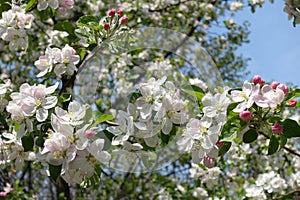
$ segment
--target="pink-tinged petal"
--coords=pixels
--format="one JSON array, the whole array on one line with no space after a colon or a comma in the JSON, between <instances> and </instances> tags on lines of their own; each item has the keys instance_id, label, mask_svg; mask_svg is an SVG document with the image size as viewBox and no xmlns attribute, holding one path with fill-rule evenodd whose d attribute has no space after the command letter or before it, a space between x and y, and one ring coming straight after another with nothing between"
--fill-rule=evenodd
<instances>
[{"instance_id":1,"label":"pink-tinged petal","mask_svg":"<svg viewBox=\"0 0 300 200\"><path fill-rule=\"evenodd\" d=\"M54 107L55 107L55 106L57 103L57 97L53 96L49 96L51 97L46 97L45 99L41 101L42 107L45 109L50 109Z\"/></svg>"},{"instance_id":2,"label":"pink-tinged petal","mask_svg":"<svg viewBox=\"0 0 300 200\"><path fill-rule=\"evenodd\" d=\"M44 90L44 88L38 88L40 87L36 88L34 91L34 95L33 93L34 97L34 98L39 99L40 99L40 100L45 98L46 94Z\"/></svg>"},{"instance_id":3,"label":"pink-tinged petal","mask_svg":"<svg viewBox=\"0 0 300 200\"><path fill-rule=\"evenodd\" d=\"M265 95L265 93L273 91L273 88L269 85L264 85L261 90L263 95L264 93Z\"/></svg>"},{"instance_id":4,"label":"pink-tinged petal","mask_svg":"<svg viewBox=\"0 0 300 200\"><path fill-rule=\"evenodd\" d=\"M41 108L36 111L36 115L37 121L42 122L46 120L48 116L48 110Z\"/></svg>"}]
</instances>

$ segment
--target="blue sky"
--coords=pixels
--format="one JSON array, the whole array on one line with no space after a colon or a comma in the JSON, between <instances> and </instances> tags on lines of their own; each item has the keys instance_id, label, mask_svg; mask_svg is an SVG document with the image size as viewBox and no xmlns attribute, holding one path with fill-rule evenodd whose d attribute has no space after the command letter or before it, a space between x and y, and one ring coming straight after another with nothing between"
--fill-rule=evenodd
<instances>
[{"instance_id":1,"label":"blue sky","mask_svg":"<svg viewBox=\"0 0 300 200\"><path fill-rule=\"evenodd\" d=\"M252 74L247 78L251 79L253 75L260 74L264 80L269 81L275 80L283 83L290 82L300 87L300 23L297 27L293 27L292 20L288 20L287 15L283 10L284 6L284 0L276 0L273 4L268 1L264 4L262 8L257 8L255 13L251 13L249 9L244 9L244 11L240 11L233 19L238 22L241 22L247 19L251 24L249 30L251 31L249 39L250 39L250 43L243 46L239 51L241 53L246 57L251 57L248 68Z\"/></svg>"}]
</instances>

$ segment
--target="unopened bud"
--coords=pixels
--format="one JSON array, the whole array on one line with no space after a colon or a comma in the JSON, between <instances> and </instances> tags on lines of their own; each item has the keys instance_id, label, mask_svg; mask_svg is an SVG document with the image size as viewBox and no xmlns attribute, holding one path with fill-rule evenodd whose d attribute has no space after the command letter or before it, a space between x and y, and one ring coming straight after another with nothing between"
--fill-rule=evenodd
<instances>
[{"instance_id":1,"label":"unopened bud","mask_svg":"<svg viewBox=\"0 0 300 200\"><path fill-rule=\"evenodd\" d=\"M256 84L260 84L263 85L265 83L264 80L261 79L261 76L257 75L256 74L253 78L253 82L256 86Z\"/></svg>"},{"instance_id":2,"label":"unopened bud","mask_svg":"<svg viewBox=\"0 0 300 200\"><path fill-rule=\"evenodd\" d=\"M272 81L271 87L275 90L280 83L276 81L274 81L273 83Z\"/></svg>"},{"instance_id":3,"label":"unopened bud","mask_svg":"<svg viewBox=\"0 0 300 200\"><path fill-rule=\"evenodd\" d=\"M278 134L282 133L283 129L283 126L277 122L272 126L272 131L274 134Z\"/></svg>"},{"instance_id":4,"label":"unopened bud","mask_svg":"<svg viewBox=\"0 0 300 200\"><path fill-rule=\"evenodd\" d=\"M206 167L211 168L215 166L215 159L211 157L207 156L205 157L204 158L203 163Z\"/></svg>"},{"instance_id":5,"label":"unopened bud","mask_svg":"<svg viewBox=\"0 0 300 200\"><path fill-rule=\"evenodd\" d=\"M108 15L111 17L114 17L116 12L115 9L112 9L108 11Z\"/></svg>"},{"instance_id":6,"label":"unopened bud","mask_svg":"<svg viewBox=\"0 0 300 200\"><path fill-rule=\"evenodd\" d=\"M247 110L245 111L241 111L239 114L239 118L244 121L245 121L245 122L250 120L252 116L251 112Z\"/></svg>"},{"instance_id":7,"label":"unopened bud","mask_svg":"<svg viewBox=\"0 0 300 200\"><path fill-rule=\"evenodd\" d=\"M287 106L291 107L295 107L297 105L297 101L295 100L289 100L291 101L287 102Z\"/></svg>"},{"instance_id":8,"label":"unopened bud","mask_svg":"<svg viewBox=\"0 0 300 200\"><path fill-rule=\"evenodd\" d=\"M120 17L123 16L123 11L121 9L117 11L117 13Z\"/></svg>"},{"instance_id":9,"label":"unopened bud","mask_svg":"<svg viewBox=\"0 0 300 200\"><path fill-rule=\"evenodd\" d=\"M220 141L219 140L216 144L218 148L221 148L224 144L224 143Z\"/></svg>"},{"instance_id":10,"label":"unopened bud","mask_svg":"<svg viewBox=\"0 0 300 200\"><path fill-rule=\"evenodd\" d=\"M127 16L123 16L121 19L121 23L124 24L125 24L129 21L128 20Z\"/></svg>"},{"instance_id":11,"label":"unopened bud","mask_svg":"<svg viewBox=\"0 0 300 200\"><path fill-rule=\"evenodd\" d=\"M89 139L92 139L94 137L95 133L93 130L86 130L85 133L85 137Z\"/></svg>"},{"instance_id":12,"label":"unopened bud","mask_svg":"<svg viewBox=\"0 0 300 200\"><path fill-rule=\"evenodd\" d=\"M105 23L103 27L104 27L105 30L109 30L110 26L108 23Z\"/></svg>"}]
</instances>

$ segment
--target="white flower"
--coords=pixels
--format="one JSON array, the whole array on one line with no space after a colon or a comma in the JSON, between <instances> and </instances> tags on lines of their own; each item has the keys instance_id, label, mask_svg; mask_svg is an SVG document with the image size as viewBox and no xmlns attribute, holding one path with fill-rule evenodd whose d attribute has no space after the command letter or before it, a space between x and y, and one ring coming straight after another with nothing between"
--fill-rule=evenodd
<instances>
[{"instance_id":1,"label":"white flower","mask_svg":"<svg viewBox=\"0 0 300 200\"><path fill-rule=\"evenodd\" d=\"M53 93L56 89L58 86L58 81L56 84L47 88L43 85L37 85L31 86L27 83L22 84L20 88L20 93L12 93L11 96L12 100L22 109L23 113L23 115L27 116L31 116L35 114L36 114L36 117L39 122L45 121L48 116L48 109L52 108L56 105L57 101L57 97L55 96L48 96L48 95ZM11 106L11 110L18 111L12 102Z\"/></svg>"},{"instance_id":2,"label":"white flower","mask_svg":"<svg viewBox=\"0 0 300 200\"><path fill-rule=\"evenodd\" d=\"M6 80L6 81L3 82L5 83L1 83L0 86L0 95L2 95L6 94L7 90L9 89L11 85L11 81L10 80Z\"/></svg>"},{"instance_id":3,"label":"white flower","mask_svg":"<svg viewBox=\"0 0 300 200\"><path fill-rule=\"evenodd\" d=\"M75 65L79 63L80 58L79 55L76 55L76 51L71 47L69 45L65 45L65 46L61 51L61 60L59 64L55 67L54 71L58 76L65 73L66 71L69 75L73 75L74 71L77 71L77 69Z\"/></svg>"},{"instance_id":4,"label":"white flower","mask_svg":"<svg viewBox=\"0 0 300 200\"><path fill-rule=\"evenodd\" d=\"M255 185L250 185L250 186L245 188L246 193L246 197L250 197L256 200L265 199L267 199L262 187L259 187Z\"/></svg>"},{"instance_id":5,"label":"white flower","mask_svg":"<svg viewBox=\"0 0 300 200\"><path fill-rule=\"evenodd\" d=\"M192 158L194 163L199 163L204 157L208 155L213 158L217 157L217 150L215 144L216 144L218 140L221 127L222 126L218 125L211 126L211 124L209 121L205 121L192 118L187 125L186 132L186 133L183 137L179 139L177 143L178 147L179 150L185 152L192 152Z\"/></svg>"},{"instance_id":6,"label":"white flower","mask_svg":"<svg viewBox=\"0 0 300 200\"><path fill-rule=\"evenodd\" d=\"M217 121L222 122L224 121L224 116L226 116L227 108L228 106L231 102L229 98L226 95L227 92L223 92L222 94L218 93L214 95L213 95L210 93L206 94L202 99L202 102L204 106L203 111L205 116L212 118L215 118Z\"/></svg>"},{"instance_id":7,"label":"white flower","mask_svg":"<svg viewBox=\"0 0 300 200\"><path fill-rule=\"evenodd\" d=\"M40 11L45 10L48 6L54 9L57 9L59 5L59 4L58 0L38 0L38 4L37 7L38 11Z\"/></svg>"},{"instance_id":8,"label":"white flower","mask_svg":"<svg viewBox=\"0 0 300 200\"><path fill-rule=\"evenodd\" d=\"M7 28L6 32L2 35L2 39L6 41L9 41L9 48L11 51L15 51L19 49L19 48L24 49L28 48L27 47L27 38L26 31L23 29L16 29L12 27L8 27L10 28Z\"/></svg>"},{"instance_id":9,"label":"white flower","mask_svg":"<svg viewBox=\"0 0 300 200\"><path fill-rule=\"evenodd\" d=\"M260 107L265 108L271 107L269 108L276 108L278 104L282 103L285 97L285 95L283 91L281 89L277 88L274 90L271 86L267 85L264 85L261 90L262 95L257 95L254 99L255 103Z\"/></svg>"},{"instance_id":10,"label":"white flower","mask_svg":"<svg viewBox=\"0 0 300 200\"><path fill-rule=\"evenodd\" d=\"M108 127L107 130L117 136L112 140L113 145L117 145L122 141L126 141L129 137L130 136L134 134L134 130L133 117L131 116L127 113L123 111L119 111L116 117L116 121L119 125L116 127Z\"/></svg>"},{"instance_id":11,"label":"white flower","mask_svg":"<svg viewBox=\"0 0 300 200\"><path fill-rule=\"evenodd\" d=\"M173 126L173 122L175 124L182 124L188 121L187 117L188 118L185 112L184 111L184 106L183 102L180 98L180 94L175 94L171 96L167 95L163 98L162 105L154 118L160 121L162 120L162 132L167 135L171 132Z\"/></svg>"},{"instance_id":12,"label":"white flower","mask_svg":"<svg viewBox=\"0 0 300 200\"><path fill-rule=\"evenodd\" d=\"M243 4L240 2L232 2L230 5L230 10L233 11L239 10L242 9Z\"/></svg>"},{"instance_id":13,"label":"white flower","mask_svg":"<svg viewBox=\"0 0 300 200\"><path fill-rule=\"evenodd\" d=\"M35 66L41 71L37 76L37 77L41 77L45 75L47 73L52 71L55 64L62 62L62 54L61 50L57 48L53 48L47 47L46 52L45 50L45 55L39 57L39 61L38 59L35 63Z\"/></svg>"},{"instance_id":14,"label":"white flower","mask_svg":"<svg viewBox=\"0 0 300 200\"><path fill-rule=\"evenodd\" d=\"M200 187L198 187L194 189L192 193L193 196L197 198L201 198L208 197L208 192L204 189Z\"/></svg>"},{"instance_id":15,"label":"white flower","mask_svg":"<svg viewBox=\"0 0 300 200\"><path fill-rule=\"evenodd\" d=\"M81 105L79 102L73 101L69 103L68 107L68 111L66 111L61 108L57 107L55 108L55 112L58 118L62 119L62 123L66 123L75 126L77 126L83 123L83 119L86 113L86 107L85 105Z\"/></svg>"},{"instance_id":16,"label":"white flower","mask_svg":"<svg viewBox=\"0 0 300 200\"><path fill-rule=\"evenodd\" d=\"M106 151L103 151L104 145L104 139L96 139L96 140L91 143L91 144L87 149L98 161L99 162L104 164L108 164L109 160L111 159L111 155Z\"/></svg>"}]
</instances>

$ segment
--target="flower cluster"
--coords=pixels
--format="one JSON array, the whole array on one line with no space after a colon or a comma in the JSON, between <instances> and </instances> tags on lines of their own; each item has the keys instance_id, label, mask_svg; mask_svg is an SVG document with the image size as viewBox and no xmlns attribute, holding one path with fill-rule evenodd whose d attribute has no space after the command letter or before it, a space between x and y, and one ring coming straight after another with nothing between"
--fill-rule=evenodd
<instances>
[{"instance_id":1,"label":"flower cluster","mask_svg":"<svg viewBox=\"0 0 300 200\"><path fill-rule=\"evenodd\" d=\"M55 9L59 9L60 13L67 13L65 12L69 9L72 9L74 5L74 0L38 0L37 8L39 12L40 11L47 9L49 7Z\"/></svg>"},{"instance_id":2,"label":"flower cluster","mask_svg":"<svg viewBox=\"0 0 300 200\"><path fill-rule=\"evenodd\" d=\"M48 116L48 110L54 107L57 103L57 96L48 96L54 93L58 86L58 82L54 85L49 87L45 87L44 85L35 85L31 86L27 83L23 83L20 88L20 92L15 92L11 94L12 101L10 101L7 107L7 111L10 113L13 120L18 123L22 122L26 118L35 115L37 121L42 122L46 120Z\"/></svg>"},{"instance_id":3,"label":"flower cluster","mask_svg":"<svg viewBox=\"0 0 300 200\"><path fill-rule=\"evenodd\" d=\"M67 111L56 106L55 113L51 115L51 123L53 130L48 130L48 137L45 141L43 150L41 152L41 157L46 160L50 164L56 166L62 165L61 176L69 183L81 183L84 177L89 178L93 176L95 172L95 166L98 162L107 164L110 159L110 154L103 150L105 141L103 139L95 138L95 133L90 124L84 124L84 118L86 115L86 106L76 102L71 102L68 107Z\"/></svg>"},{"instance_id":4,"label":"flower cluster","mask_svg":"<svg viewBox=\"0 0 300 200\"><path fill-rule=\"evenodd\" d=\"M26 29L30 29L33 21L34 19L34 15L25 13L25 9L16 5L11 5L11 9L7 11L2 12L2 17L0 20L0 37L5 41L9 42L9 49L12 51L16 51L20 49L25 50L27 49L28 43L28 37L26 33Z\"/></svg>"},{"instance_id":5,"label":"flower cluster","mask_svg":"<svg viewBox=\"0 0 300 200\"><path fill-rule=\"evenodd\" d=\"M78 71L75 65L79 63L80 58L79 55L76 55L76 51L71 47L69 45L65 45L65 47L61 49L55 47L53 48L48 47L46 50L45 55L39 57L39 60L38 60L34 63L37 68L42 71L37 75L37 77L41 77L45 75L53 70L56 75L59 76L66 73L70 75L73 75L74 71Z\"/></svg>"},{"instance_id":6,"label":"flower cluster","mask_svg":"<svg viewBox=\"0 0 300 200\"><path fill-rule=\"evenodd\" d=\"M162 77L161 79L150 78L147 82L139 84L137 89L139 97L134 100L134 102L129 104L127 108L127 112L119 111L115 121L120 125L116 127L109 127L108 130L117 136L113 139L113 144L123 144L123 142L128 140L130 136L144 140L149 147L156 147L161 144L161 139L157 136L160 134L169 135L174 128L173 125L181 125L187 122L188 117L184 106L184 102L181 98L180 92L171 81L166 81L166 77Z\"/></svg>"},{"instance_id":7,"label":"flower cluster","mask_svg":"<svg viewBox=\"0 0 300 200\"><path fill-rule=\"evenodd\" d=\"M296 0L286 0L285 3L284 11L288 14L288 19L292 19L290 18L294 17L294 25L300 23L300 2Z\"/></svg>"},{"instance_id":8,"label":"flower cluster","mask_svg":"<svg viewBox=\"0 0 300 200\"><path fill-rule=\"evenodd\" d=\"M226 89L223 93L216 93L215 95L208 93L202 98L203 110L204 115L201 119L191 118L188 123L186 127L186 131L177 143L180 151L185 152L192 152L192 158L194 163L199 163L204 157L206 166L215 165L212 158L216 158L218 155L218 149L217 145L222 128L226 121L227 111L227 107L231 102L227 95Z\"/></svg>"}]
</instances>

